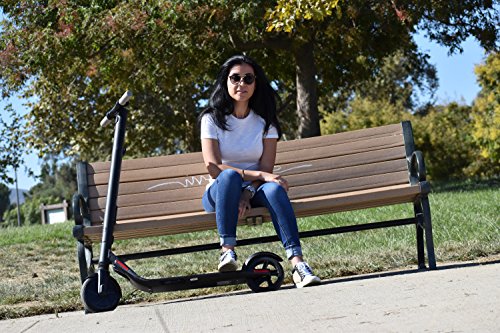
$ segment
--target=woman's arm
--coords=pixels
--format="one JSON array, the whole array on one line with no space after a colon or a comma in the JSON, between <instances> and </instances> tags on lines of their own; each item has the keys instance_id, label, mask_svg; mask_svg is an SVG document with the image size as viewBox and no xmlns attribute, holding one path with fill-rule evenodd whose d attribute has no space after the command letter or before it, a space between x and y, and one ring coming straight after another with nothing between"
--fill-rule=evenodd
<instances>
[{"instance_id":1,"label":"woman's arm","mask_svg":"<svg viewBox=\"0 0 500 333\"><path fill-rule=\"evenodd\" d=\"M288 190L288 185L285 179L278 175L272 173L274 166L276 155L277 143L277 139L264 139L263 153L260 162L260 170L245 170L236 168L222 164L221 155L218 142L216 139L202 139L202 149L203 157L208 173L214 180L224 169L232 169L238 172L245 181L252 181L252 185L256 188L264 182L276 182Z\"/></svg>"},{"instance_id":2,"label":"woman's arm","mask_svg":"<svg viewBox=\"0 0 500 333\"><path fill-rule=\"evenodd\" d=\"M218 141L215 139L201 139L202 147L202 152L205 165L210 176L214 179L221 173L225 166L222 165L222 161Z\"/></svg>"},{"instance_id":3,"label":"woman's arm","mask_svg":"<svg viewBox=\"0 0 500 333\"><path fill-rule=\"evenodd\" d=\"M252 181L252 185L256 188L264 182L275 182L282 186L288 192L288 182L284 178L279 175L273 173L273 171L275 164L277 148L277 139L264 139L264 148L262 156L260 162L260 168L262 172L261 178L257 179L256 181Z\"/></svg>"}]
</instances>

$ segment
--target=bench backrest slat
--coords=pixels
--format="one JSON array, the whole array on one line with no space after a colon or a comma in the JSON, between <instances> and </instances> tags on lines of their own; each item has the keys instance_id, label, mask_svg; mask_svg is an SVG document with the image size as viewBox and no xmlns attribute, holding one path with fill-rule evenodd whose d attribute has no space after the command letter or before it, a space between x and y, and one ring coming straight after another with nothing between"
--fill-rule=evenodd
<instances>
[{"instance_id":1,"label":"bench backrest slat","mask_svg":"<svg viewBox=\"0 0 500 333\"><path fill-rule=\"evenodd\" d=\"M291 200L297 199L408 183L407 163L401 123L376 128L292 141L279 142L275 172L285 175L291 187L289 193ZM200 153L164 156L144 159L123 160L118 201L118 220L135 219L174 214L182 214L202 211L201 196L209 179ZM87 165L89 202L92 224L99 224L103 221L110 162L98 162Z\"/></svg>"}]
</instances>

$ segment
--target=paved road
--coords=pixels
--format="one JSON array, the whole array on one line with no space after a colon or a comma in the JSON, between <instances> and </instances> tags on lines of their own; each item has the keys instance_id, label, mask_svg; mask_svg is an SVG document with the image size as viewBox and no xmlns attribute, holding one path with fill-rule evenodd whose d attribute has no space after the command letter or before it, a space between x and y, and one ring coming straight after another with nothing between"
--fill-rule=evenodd
<instances>
[{"instance_id":1,"label":"paved road","mask_svg":"<svg viewBox=\"0 0 500 333\"><path fill-rule=\"evenodd\" d=\"M413 270L386 273L379 275L366 275L350 278L329 280L320 286L302 289L284 288L276 292L256 294L248 292L240 292L224 295L185 299L156 304L121 306L112 312L86 315L81 311L0 321L0 332L69 332L73 333L104 332L132 332L136 333L165 332L287 332L500 332L500 261L486 264L462 264L441 266L435 271L417 272Z\"/></svg>"}]
</instances>

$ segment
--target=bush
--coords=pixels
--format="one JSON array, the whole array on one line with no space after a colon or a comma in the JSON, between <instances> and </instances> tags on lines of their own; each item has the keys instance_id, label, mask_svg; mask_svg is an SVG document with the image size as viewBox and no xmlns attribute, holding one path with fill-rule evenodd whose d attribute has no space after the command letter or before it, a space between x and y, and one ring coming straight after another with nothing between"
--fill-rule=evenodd
<instances>
[{"instance_id":1,"label":"bush","mask_svg":"<svg viewBox=\"0 0 500 333\"><path fill-rule=\"evenodd\" d=\"M410 120L414 131L416 149L423 151L429 178L435 180L462 179L478 175L472 167L479 156L479 150L472 136L473 129L472 118L472 110L470 106L453 103L443 106L428 106L426 113L422 115L413 115L406 111L400 103L393 104L388 102L368 99L355 98L349 105L349 111L340 111L325 115L321 127L323 134L329 134L396 123L406 120Z\"/></svg>"},{"instance_id":2,"label":"bush","mask_svg":"<svg viewBox=\"0 0 500 333\"><path fill-rule=\"evenodd\" d=\"M28 198L20 207L21 222L23 225L40 224L42 223L40 206L43 204L52 204L61 203L62 200L54 196L37 196L32 198ZM4 224L5 226L12 225L17 225L17 208L14 204L13 207L7 212Z\"/></svg>"},{"instance_id":3,"label":"bush","mask_svg":"<svg viewBox=\"0 0 500 333\"><path fill-rule=\"evenodd\" d=\"M435 180L458 179L464 179L473 175L470 171L470 167L476 158L477 148L472 137L471 108L472 107L455 103L451 103L445 106L440 106L432 107L426 116L415 116L413 123L414 130L415 142L417 149L422 150L425 158L427 171L431 179Z\"/></svg>"}]
</instances>

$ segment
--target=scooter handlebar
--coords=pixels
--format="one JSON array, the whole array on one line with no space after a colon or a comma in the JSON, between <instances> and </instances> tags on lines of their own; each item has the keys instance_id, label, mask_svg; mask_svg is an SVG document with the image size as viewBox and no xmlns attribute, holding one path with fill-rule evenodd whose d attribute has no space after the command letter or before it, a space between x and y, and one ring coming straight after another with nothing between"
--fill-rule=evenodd
<instances>
[{"instance_id":1,"label":"scooter handlebar","mask_svg":"<svg viewBox=\"0 0 500 333\"><path fill-rule=\"evenodd\" d=\"M131 91L127 90L122 96L119 100L118 103L123 106L125 106L129 101L132 96L133 95Z\"/></svg>"},{"instance_id":2,"label":"scooter handlebar","mask_svg":"<svg viewBox=\"0 0 500 333\"><path fill-rule=\"evenodd\" d=\"M111 110L108 111L101 121L100 124L101 127L105 127L111 123L117 111L122 107L126 106L133 94L129 91L127 90L121 97Z\"/></svg>"},{"instance_id":3,"label":"scooter handlebar","mask_svg":"<svg viewBox=\"0 0 500 333\"><path fill-rule=\"evenodd\" d=\"M107 116L104 116L100 123L100 125L101 127L105 127L111 123L111 119L107 118Z\"/></svg>"}]
</instances>

